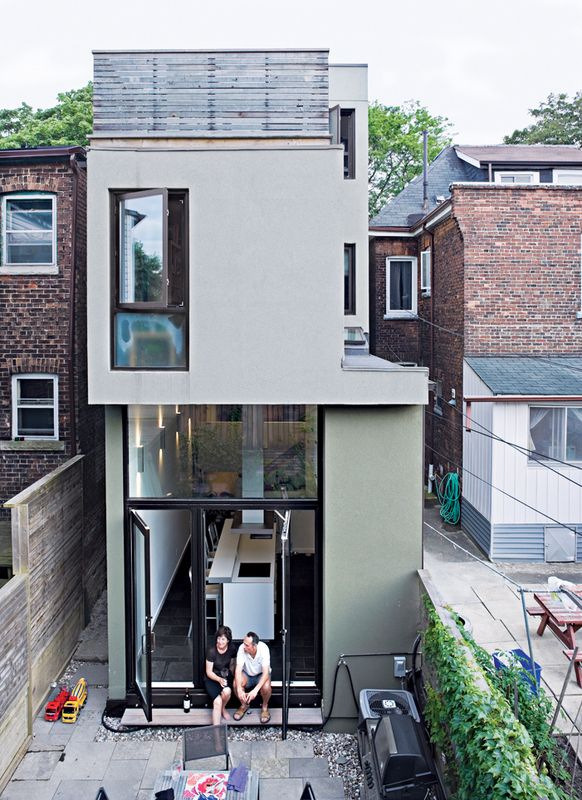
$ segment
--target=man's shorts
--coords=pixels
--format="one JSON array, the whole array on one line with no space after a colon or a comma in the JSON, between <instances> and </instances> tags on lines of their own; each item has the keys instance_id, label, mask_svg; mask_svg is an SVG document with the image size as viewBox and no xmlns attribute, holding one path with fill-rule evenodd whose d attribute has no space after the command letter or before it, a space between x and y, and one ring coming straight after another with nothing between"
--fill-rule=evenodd
<instances>
[{"instance_id":1,"label":"man's shorts","mask_svg":"<svg viewBox=\"0 0 582 800\"><path fill-rule=\"evenodd\" d=\"M256 675L250 676L243 670L244 675L247 677L246 690L250 691L257 686L262 676L262 672ZM269 674L271 672L269 669Z\"/></svg>"}]
</instances>

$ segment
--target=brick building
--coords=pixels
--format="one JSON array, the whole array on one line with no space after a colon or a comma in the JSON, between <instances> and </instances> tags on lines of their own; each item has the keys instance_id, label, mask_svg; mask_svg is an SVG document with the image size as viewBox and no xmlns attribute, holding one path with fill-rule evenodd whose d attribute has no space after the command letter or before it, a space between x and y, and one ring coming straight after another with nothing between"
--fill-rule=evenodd
<instances>
[{"instance_id":1,"label":"brick building","mask_svg":"<svg viewBox=\"0 0 582 800\"><path fill-rule=\"evenodd\" d=\"M104 584L103 528L104 524L104 462L103 413L100 407L89 407L87 397L86 318L86 154L82 147L50 147L25 150L0 150L0 220L1 228L0 301L3 311L0 352L0 505L77 454L84 454L84 556L91 573L85 582L89 607ZM3 534L4 577L10 577L8 510L0 508Z\"/></svg>"},{"instance_id":2,"label":"brick building","mask_svg":"<svg viewBox=\"0 0 582 800\"><path fill-rule=\"evenodd\" d=\"M550 493L560 496L563 482L554 474L544 489L548 462L565 475L577 473L578 450L577 403L582 400L575 371L582 366L581 259L582 207L582 151L572 146L447 147L428 168L425 190L422 175L415 179L370 222L371 351L385 359L428 366L434 389L426 415L426 460L439 474L464 468L462 521L487 553L506 558L548 559L548 523L564 522L570 556L582 557L577 525L582 519L581 490L575 489L563 504L550 510ZM493 431L500 437L501 418L514 411L514 420L504 419L502 437L522 447L519 463L507 466L509 446L490 445L491 452L478 448ZM537 406L553 410L543 433L535 427ZM491 484L515 496L511 509L500 507L502 496ZM474 423L470 434L466 430L467 398ZM530 540L516 538L515 526L525 526ZM474 395L498 396L496 400L471 402ZM481 437L475 433L479 420L484 426Z\"/></svg>"}]
</instances>

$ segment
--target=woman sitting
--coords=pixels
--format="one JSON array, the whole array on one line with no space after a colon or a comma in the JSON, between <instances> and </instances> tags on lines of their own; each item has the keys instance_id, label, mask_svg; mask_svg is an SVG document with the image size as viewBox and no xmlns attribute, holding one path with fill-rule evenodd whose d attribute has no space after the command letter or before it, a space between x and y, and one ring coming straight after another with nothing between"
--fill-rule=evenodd
<instances>
[{"instance_id":1,"label":"woman sitting","mask_svg":"<svg viewBox=\"0 0 582 800\"><path fill-rule=\"evenodd\" d=\"M232 633L230 628L226 626L220 626L216 632L214 645L210 645L207 650L204 681L206 690L213 701L212 724L218 726L221 722L221 717L225 720L230 719L230 715L226 710L226 706L231 696L232 692L234 665L237 650L232 641Z\"/></svg>"}]
</instances>

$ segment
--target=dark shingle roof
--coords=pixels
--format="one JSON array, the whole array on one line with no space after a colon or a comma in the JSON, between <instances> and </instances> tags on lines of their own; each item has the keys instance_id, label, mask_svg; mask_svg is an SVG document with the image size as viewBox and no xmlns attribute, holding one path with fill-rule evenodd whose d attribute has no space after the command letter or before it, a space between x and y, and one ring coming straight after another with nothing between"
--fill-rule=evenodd
<instances>
[{"instance_id":1,"label":"dark shingle roof","mask_svg":"<svg viewBox=\"0 0 582 800\"><path fill-rule=\"evenodd\" d=\"M458 158L453 147L446 147L428 167L428 213L439 205L438 197L450 198L449 186L452 182L461 181L482 181L487 180L487 174L485 170L478 169ZM423 196L423 179L422 174L412 180L396 197L392 198L370 222L370 226L409 226L414 220L408 219L413 215L422 214Z\"/></svg>"},{"instance_id":2,"label":"dark shingle roof","mask_svg":"<svg viewBox=\"0 0 582 800\"><path fill-rule=\"evenodd\" d=\"M566 166L571 165L582 165L582 150L576 145L488 145L480 146L456 145L455 149L459 154L463 154L479 162L482 168L490 163L494 166L503 164L508 165Z\"/></svg>"},{"instance_id":3,"label":"dark shingle roof","mask_svg":"<svg viewBox=\"0 0 582 800\"><path fill-rule=\"evenodd\" d=\"M495 394L552 395L582 395L582 356L488 356L486 357L465 357L468 364Z\"/></svg>"}]
</instances>

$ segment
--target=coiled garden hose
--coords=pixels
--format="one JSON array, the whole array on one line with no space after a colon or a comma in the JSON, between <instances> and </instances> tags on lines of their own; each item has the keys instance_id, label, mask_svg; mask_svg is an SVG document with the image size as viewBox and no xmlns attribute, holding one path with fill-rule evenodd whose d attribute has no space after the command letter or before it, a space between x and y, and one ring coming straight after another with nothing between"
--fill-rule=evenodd
<instances>
[{"instance_id":1,"label":"coiled garden hose","mask_svg":"<svg viewBox=\"0 0 582 800\"><path fill-rule=\"evenodd\" d=\"M440 510L440 514L443 520L448 524L455 525L459 522L460 516L460 486L458 474L455 472L449 472L444 476L440 482L435 475L435 485L438 499L441 505Z\"/></svg>"}]
</instances>

